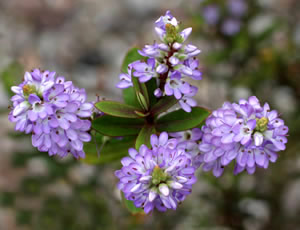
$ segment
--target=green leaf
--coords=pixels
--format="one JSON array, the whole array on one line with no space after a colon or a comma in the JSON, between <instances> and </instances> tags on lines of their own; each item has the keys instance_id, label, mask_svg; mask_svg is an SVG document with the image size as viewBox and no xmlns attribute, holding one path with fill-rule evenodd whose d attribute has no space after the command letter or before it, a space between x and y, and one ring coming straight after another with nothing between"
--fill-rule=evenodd
<instances>
[{"instance_id":1,"label":"green leaf","mask_svg":"<svg viewBox=\"0 0 300 230\"><path fill-rule=\"evenodd\" d=\"M125 57L122 64L121 71L124 73L128 73L128 65L133 62L137 60L145 59L145 57L141 56L138 52L138 48L136 47L134 47L130 49L125 56Z\"/></svg>"},{"instance_id":2,"label":"green leaf","mask_svg":"<svg viewBox=\"0 0 300 230\"><path fill-rule=\"evenodd\" d=\"M141 92L137 92L137 98L140 104L144 111L148 111L149 109L149 99L147 100Z\"/></svg>"},{"instance_id":3,"label":"green leaf","mask_svg":"<svg viewBox=\"0 0 300 230\"><path fill-rule=\"evenodd\" d=\"M142 208L138 208L134 205L133 201L127 200L122 192L121 197L122 195L122 201L127 209L128 209L130 213L135 214L144 214L144 212Z\"/></svg>"},{"instance_id":4,"label":"green leaf","mask_svg":"<svg viewBox=\"0 0 300 230\"><path fill-rule=\"evenodd\" d=\"M152 78L152 79L148 81L145 83L147 88L149 98L149 102L151 107L156 104L158 99L157 98L156 96L155 98L154 92L158 87L157 83L155 78Z\"/></svg>"},{"instance_id":5,"label":"green leaf","mask_svg":"<svg viewBox=\"0 0 300 230\"><path fill-rule=\"evenodd\" d=\"M24 75L24 70L22 65L17 62L13 62L5 68L3 72L1 74L1 80L3 81L4 87L8 95L12 96L15 94L11 91L11 87L20 84Z\"/></svg>"},{"instance_id":6,"label":"green leaf","mask_svg":"<svg viewBox=\"0 0 300 230\"><path fill-rule=\"evenodd\" d=\"M113 116L127 118L139 118L139 116L135 111L143 113L140 111L135 107L129 105L123 104L119 102L111 101L101 101L97 103L96 102L95 107L106 114Z\"/></svg>"},{"instance_id":7,"label":"green leaf","mask_svg":"<svg viewBox=\"0 0 300 230\"><path fill-rule=\"evenodd\" d=\"M148 112L143 112L135 111L136 114L141 118L145 118L145 117L149 116L150 113Z\"/></svg>"},{"instance_id":8,"label":"green leaf","mask_svg":"<svg viewBox=\"0 0 300 230\"><path fill-rule=\"evenodd\" d=\"M135 93L135 91L133 87L131 87L123 89L123 97L124 103L126 103L128 105L134 106L138 108L141 108L142 109Z\"/></svg>"},{"instance_id":9,"label":"green leaf","mask_svg":"<svg viewBox=\"0 0 300 230\"><path fill-rule=\"evenodd\" d=\"M163 116L157 120L156 125L156 129L161 132L164 131L171 132L175 132L187 130L198 126L210 115L210 111L206 109L199 107L194 107L190 113L188 113L181 109L167 114L167 115Z\"/></svg>"},{"instance_id":10,"label":"green leaf","mask_svg":"<svg viewBox=\"0 0 300 230\"><path fill-rule=\"evenodd\" d=\"M116 117L108 115L104 115L92 121L92 127L99 132L105 135L118 137L119 136L136 135L138 134L145 123L144 119L138 119L124 118Z\"/></svg>"},{"instance_id":11,"label":"green leaf","mask_svg":"<svg viewBox=\"0 0 300 230\"><path fill-rule=\"evenodd\" d=\"M138 78L132 76L133 87L138 101L140 106L140 107L144 109L144 111L148 111L149 107L149 100L148 91L146 86L145 83L140 83Z\"/></svg>"},{"instance_id":12,"label":"green leaf","mask_svg":"<svg viewBox=\"0 0 300 230\"><path fill-rule=\"evenodd\" d=\"M122 64L122 66L121 71L124 73L128 73L128 65L133 62L139 60L145 60L145 57L141 56L138 52L138 48L136 47L132 47L127 53ZM141 107L136 95L135 91L133 87L130 87L123 90L123 99L126 104L134 106L139 108L140 107Z\"/></svg>"},{"instance_id":13,"label":"green leaf","mask_svg":"<svg viewBox=\"0 0 300 230\"><path fill-rule=\"evenodd\" d=\"M144 144L150 148L151 147L150 140L150 136L153 134L155 134L155 128L153 126L145 125L141 130L136 140L135 147L137 149L139 149L142 144Z\"/></svg>"},{"instance_id":14,"label":"green leaf","mask_svg":"<svg viewBox=\"0 0 300 230\"><path fill-rule=\"evenodd\" d=\"M86 152L86 157L80 160L83 162L89 164L102 164L111 162L116 161L120 161L124 156L128 155L128 150L129 148L133 148L135 143L135 137L125 137L121 139L111 138L107 139L107 137L105 137L98 133L96 133L91 142L87 143L85 143L84 148L85 154ZM100 157L98 157L98 152L99 150Z\"/></svg>"},{"instance_id":15,"label":"green leaf","mask_svg":"<svg viewBox=\"0 0 300 230\"><path fill-rule=\"evenodd\" d=\"M162 98L152 107L151 112L152 115L155 116L159 115L161 113L166 111L176 104L178 101L175 97L171 96L166 96Z\"/></svg>"}]
</instances>

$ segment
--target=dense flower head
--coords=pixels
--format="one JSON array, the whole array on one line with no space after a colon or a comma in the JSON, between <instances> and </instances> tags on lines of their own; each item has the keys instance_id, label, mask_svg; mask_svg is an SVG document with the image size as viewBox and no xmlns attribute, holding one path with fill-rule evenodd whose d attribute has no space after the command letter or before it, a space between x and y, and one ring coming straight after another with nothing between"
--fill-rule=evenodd
<instances>
[{"instance_id":1,"label":"dense flower head","mask_svg":"<svg viewBox=\"0 0 300 230\"><path fill-rule=\"evenodd\" d=\"M202 129L203 134L202 141L199 145L199 149L202 153L203 157L203 171L213 170L213 174L218 177L223 173L224 167L234 160L236 161L234 172L236 174L241 172L246 169L249 174L255 173L255 167L268 168L269 162L275 162L278 156L277 152L285 149L285 145L287 142L288 127L284 125L284 121L280 119L277 110L271 110L267 102L262 107L255 96L251 96L248 100L241 99L238 104L234 103L225 102L222 107L214 111L208 118Z\"/></svg>"},{"instance_id":2,"label":"dense flower head","mask_svg":"<svg viewBox=\"0 0 300 230\"><path fill-rule=\"evenodd\" d=\"M197 181L194 175L195 169L192 165L192 161L190 155L185 152L183 148L177 148L178 142L176 138L169 139L167 133L163 132L159 136L153 135L151 137L151 148L142 145L138 151L133 148L129 149L129 156L123 158L121 162L123 166L121 170L116 171L115 174L120 180L117 187L123 192L126 199L133 201L136 207L140 207L144 209L145 213L148 213L155 208L159 211L165 211L168 209L176 209L178 205L185 199L187 195L191 193L193 184Z\"/></svg>"},{"instance_id":3,"label":"dense flower head","mask_svg":"<svg viewBox=\"0 0 300 230\"><path fill-rule=\"evenodd\" d=\"M154 78L157 83L157 89L154 94L157 97L166 96L173 96L181 102L180 104L186 112L190 112L192 107L196 106L196 101L192 98L197 90L186 81L186 78L190 78L196 80L202 80L202 74L199 69L199 62L196 57L201 51L195 46L191 44L184 44L184 43L192 32L192 28L187 28L181 31L180 30L178 20L172 15L170 11L167 11L165 15L156 20L155 25L155 31L159 37L162 43L155 42L153 45L147 45L141 50L138 52L148 60L135 61L129 65L130 73L126 74L122 73L120 76L120 81L117 85L118 88L126 88L132 86L131 80L131 76L139 78L139 82L146 82Z\"/></svg>"},{"instance_id":4,"label":"dense flower head","mask_svg":"<svg viewBox=\"0 0 300 230\"><path fill-rule=\"evenodd\" d=\"M42 71L39 69L34 69L33 71L25 73L24 80L19 86L14 86L10 89L16 94L11 99L13 106L9 116L10 121L16 123L15 129L27 134L32 133L32 142L33 146L38 148L38 151L47 152L51 155L58 155L62 157L70 153L77 158L86 156L83 150L83 142L88 142L91 138L88 132L91 126L91 122L83 118L91 117L93 104L85 102L87 97L85 90L75 87L71 81L67 81L61 76L55 77L56 73L48 71Z\"/></svg>"}]
</instances>

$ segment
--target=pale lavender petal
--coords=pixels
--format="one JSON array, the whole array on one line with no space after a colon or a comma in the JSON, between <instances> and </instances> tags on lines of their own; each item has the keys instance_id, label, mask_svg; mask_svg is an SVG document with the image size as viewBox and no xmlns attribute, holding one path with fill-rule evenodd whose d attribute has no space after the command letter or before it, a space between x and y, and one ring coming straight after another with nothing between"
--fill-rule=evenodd
<instances>
[{"instance_id":1,"label":"pale lavender petal","mask_svg":"<svg viewBox=\"0 0 300 230\"><path fill-rule=\"evenodd\" d=\"M263 141L264 138L262 134L258 132L255 133L253 139L254 137L254 142L256 146L258 146L262 145Z\"/></svg>"},{"instance_id":2,"label":"pale lavender petal","mask_svg":"<svg viewBox=\"0 0 300 230\"><path fill-rule=\"evenodd\" d=\"M182 36L182 37L184 41L186 40L191 33L192 32L192 28L190 27L185 29L179 34Z\"/></svg>"},{"instance_id":3,"label":"pale lavender petal","mask_svg":"<svg viewBox=\"0 0 300 230\"><path fill-rule=\"evenodd\" d=\"M160 74L162 74L168 71L168 66L164 64L162 64L158 65L158 67L156 68L156 72Z\"/></svg>"}]
</instances>

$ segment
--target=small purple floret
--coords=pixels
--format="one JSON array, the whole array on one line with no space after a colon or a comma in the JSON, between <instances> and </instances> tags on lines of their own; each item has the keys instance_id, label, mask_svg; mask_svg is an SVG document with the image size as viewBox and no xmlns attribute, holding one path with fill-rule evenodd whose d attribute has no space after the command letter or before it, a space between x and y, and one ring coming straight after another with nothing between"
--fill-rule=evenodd
<instances>
[{"instance_id":1,"label":"small purple floret","mask_svg":"<svg viewBox=\"0 0 300 230\"><path fill-rule=\"evenodd\" d=\"M178 142L177 147L185 150L187 154L191 157L192 162L192 166L198 169L203 162L203 153L202 155L198 147L198 146L201 141L203 134L200 128L195 128L193 129L180 132L172 133L168 134L172 137L176 138L177 142Z\"/></svg>"},{"instance_id":2,"label":"small purple floret","mask_svg":"<svg viewBox=\"0 0 300 230\"><path fill-rule=\"evenodd\" d=\"M156 71L155 70L155 62L156 62L154 58L150 58L146 61L148 62L138 61L132 63L132 68L134 69L133 76L138 77L140 82L146 82L153 78L157 77L158 75Z\"/></svg>"}]
</instances>

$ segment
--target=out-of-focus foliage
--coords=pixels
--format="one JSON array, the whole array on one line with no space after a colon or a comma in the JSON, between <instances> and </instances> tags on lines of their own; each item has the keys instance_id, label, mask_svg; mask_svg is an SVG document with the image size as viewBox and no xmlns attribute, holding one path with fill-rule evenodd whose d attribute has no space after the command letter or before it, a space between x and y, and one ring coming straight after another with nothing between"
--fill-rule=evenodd
<instances>
[{"instance_id":1,"label":"out-of-focus foliage","mask_svg":"<svg viewBox=\"0 0 300 230\"><path fill-rule=\"evenodd\" d=\"M10 96L13 96L13 91L12 93L11 88L12 86L20 84L24 71L23 67L20 63L16 62L12 62L14 63L9 64L5 69L1 71L0 77L2 81L7 94Z\"/></svg>"}]
</instances>

